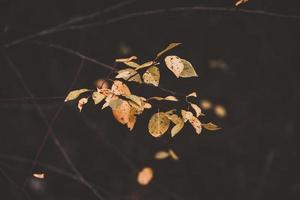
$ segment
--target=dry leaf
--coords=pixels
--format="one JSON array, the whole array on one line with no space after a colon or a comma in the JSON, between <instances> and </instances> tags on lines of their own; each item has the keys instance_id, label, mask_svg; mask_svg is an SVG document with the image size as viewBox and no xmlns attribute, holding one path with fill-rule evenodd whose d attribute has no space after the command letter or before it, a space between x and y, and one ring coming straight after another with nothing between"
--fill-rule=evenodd
<instances>
[{"instance_id":1,"label":"dry leaf","mask_svg":"<svg viewBox=\"0 0 300 200\"><path fill-rule=\"evenodd\" d=\"M80 90L76 90L69 92L69 93L65 99L64 101L66 102L72 100L73 100L79 97L80 95L81 94L88 91L92 91L89 89L78 89Z\"/></svg>"},{"instance_id":2,"label":"dry leaf","mask_svg":"<svg viewBox=\"0 0 300 200\"><path fill-rule=\"evenodd\" d=\"M158 160L166 159L166 158L170 156L169 152L163 151L159 151L155 154L154 158Z\"/></svg>"},{"instance_id":3,"label":"dry leaf","mask_svg":"<svg viewBox=\"0 0 300 200\"><path fill-rule=\"evenodd\" d=\"M78 103L78 106L77 106L80 112L81 112L82 109L84 104L86 104L88 102L88 98L81 98Z\"/></svg>"},{"instance_id":4,"label":"dry leaf","mask_svg":"<svg viewBox=\"0 0 300 200\"><path fill-rule=\"evenodd\" d=\"M197 97L197 93L195 92L193 92L189 94L185 97Z\"/></svg>"},{"instance_id":5,"label":"dry leaf","mask_svg":"<svg viewBox=\"0 0 300 200\"><path fill-rule=\"evenodd\" d=\"M184 110L181 110L181 114L184 120L184 122L188 121L189 119L193 117L193 116L192 112Z\"/></svg>"},{"instance_id":6,"label":"dry leaf","mask_svg":"<svg viewBox=\"0 0 300 200\"><path fill-rule=\"evenodd\" d=\"M169 149L169 154L173 160L179 160L179 158L175 152L173 150Z\"/></svg>"},{"instance_id":7,"label":"dry leaf","mask_svg":"<svg viewBox=\"0 0 300 200\"><path fill-rule=\"evenodd\" d=\"M151 84L155 86L158 86L159 84L160 76L160 72L158 68L159 67L153 66L149 68L148 68L144 74L143 75L143 81L147 84Z\"/></svg>"},{"instance_id":8,"label":"dry leaf","mask_svg":"<svg viewBox=\"0 0 300 200\"><path fill-rule=\"evenodd\" d=\"M180 77L186 78L191 77L198 77L198 76L194 68L190 62L186 60L182 59L181 58L182 64L183 62L184 67L181 73L180 72Z\"/></svg>"},{"instance_id":9,"label":"dry leaf","mask_svg":"<svg viewBox=\"0 0 300 200\"><path fill-rule=\"evenodd\" d=\"M112 100L110 101L110 105L112 108L113 115L118 122L122 124L127 124L129 121L130 116L131 112L131 107L127 101L119 99L120 100L115 99L117 100ZM111 105L114 103L115 103L115 105Z\"/></svg>"},{"instance_id":10,"label":"dry leaf","mask_svg":"<svg viewBox=\"0 0 300 200\"><path fill-rule=\"evenodd\" d=\"M192 125L195 130L197 134L200 134L202 129L201 124L201 122L194 116L193 115L190 111L181 110L182 115L184 120L184 122L189 121L191 125Z\"/></svg>"},{"instance_id":11,"label":"dry leaf","mask_svg":"<svg viewBox=\"0 0 300 200\"><path fill-rule=\"evenodd\" d=\"M161 56L161 55L170 50L181 44L182 43L172 43L168 45L165 49L158 53L155 60Z\"/></svg>"},{"instance_id":12,"label":"dry leaf","mask_svg":"<svg viewBox=\"0 0 300 200\"><path fill-rule=\"evenodd\" d=\"M131 108L128 121L127 126L130 130L131 131L133 129L136 122L136 120L137 110L135 108Z\"/></svg>"},{"instance_id":13,"label":"dry leaf","mask_svg":"<svg viewBox=\"0 0 300 200\"><path fill-rule=\"evenodd\" d=\"M174 137L184 126L184 120L180 117L175 114L170 114L166 113L167 116L170 121L172 121L175 125L171 130L171 137Z\"/></svg>"},{"instance_id":14,"label":"dry leaf","mask_svg":"<svg viewBox=\"0 0 300 200\"><path fill-rule=\"evenodd\" d=\"M212 131L221 129L221 128L214 124L210 122L206 124L202 124L202 125L205 129L210 130Z\"/></svg>"},{"instance_id":15,"label":"dry leaf","mask_svg":"<svg viewBox=\"0 0 300 200\"><path fill-rule=\"evenodd\" d=\"M170 124L170 120L168 118L165 113L161 112L159 112L154 114L153 114L150 120L149 119L148 127L149 133L154 137L159 137L163 135L168 129Z\"/></svg>"},{"instance_id":16,"label":"dry leaf","mask_svg":"<svg viewBox=\"0 0 300 200\"><path fill-rule=\"evenodd\" d=\"M45 177L44 173L34 173L33 176L39 179L44 179Z\"/></svg>"},{"instance_id":17,"label":"dry leaf","mask_svg":"<svg viewBox=\"0 0 300 200\"><path fill-rule=\"evenodd\" d=\"M249 1L247 0L236 0L235 6L240 6L238 5L243 4Z\"/></svg>"},{"instance_id":18,"label":"dry leaf","mask_svg":"<svg viewBox=\"0 0 300 200\"><path fill-rule=\"evenodd\" d=\"M113 83L111 90L115 95L130 95L131 93L128 87L123 83L121 81L115 80Z\"/></svg>"},{"instance_id":19,"label":"dry leaf","mask_svg":"<svg viewBox=\"0 0 300 200\"><path fill-rule=\"evenodd\" d=\"M132 81L140 83L142 83L141 77L139 73L135 70L131 68L125 68L127 69L120 70L118 71L118 75L114 78L121 78L125 80Z\"/></svg>"},{"instance_id":20,"label":"dry leaf","mask_svg":"<svg viewBox=\"0 0 300 200\"><path fill-rule=\"evenodd\" d=\"M129 95L125 95L123 96L137 104L139 107L142 105L142 101L141 98L135 95L131 95L133 94Z\"/></svg>"},{"instance_id":21,"label":"dry leaf","mask_svg":"<svg viewBox=\"0 0 300 200\"><path fill-rule=\"evenodd\" d=\"M225 107L224 107L221 105L216 105L214 109L215 114L219 117L222 118L224 118L227 114Z\"/></svg>"},{"instance_id":22,"label":"dry leaf","mask_svg":"<svg viewBox=\"0 0 300 200\"><path fill-rule=\"evenodd\" d=\"M190 104L192 108L193 108L196 113L196 117L199 117L200 116L202 112L201 113L201 109L198 105L191 103Z\"/></svg>"},{"instance_id":23,"label":"dry leaf","mask_svg":"<svg viewBox=\"0 0 300 200\"><path fill-rule=\"evenodd\" d=\"M207 110L211 108L212 107L212 103L210 101L206 100L202 100L200 104L200 107L201 105L202 109Z\"/></svg>"},{"instance_id":24,"label":"dry leaf","mask_svg":"<svg viewBox=\"0 0 300 200\"><path fill-rule=\"evenodd\" d=\"M183 65L182 59L181 59L177 56L167 56L165 59L166 66L174 73L177 78L179 77L184 68L184 63Z\"/></svg>"},{"instance_id":25,"label":"dry leaf","mask_svg":"<svg viewBox=\"0 0 300 200\"><path fill-rule=\"evenodd\" d=\"M128 58L123 58L115 59L115 62L124 62L122 63L133 61L131 60L135 60L138 58L136 56L132 56Z\"/></svg>"},{"instance_id":26,"label":"dry leaf","mask_svg":"<svg viewBox=\"0 0 300 200\"><path fill-rule=\"evenodd\" d=\"M95 91L94 93L93 91L92 98L93 99L95 104L99 104L100 102L106 98L106 96L100 93Z\"/></svg>"},{"instance_id":27,"label":"dry leaf","mask_svg":"<svg viewBox=\"0 0 300 200\"><path fill-rule=\"evenodd\" d=\"M154 64L154 62L153 61L149 61L145 63L136 68L136 70L142 69L150 66Z\"/></svg>"},{"instance_id":28,"label":"dry leaf","mask_svg":"<svg viewBox=\"0 0 300 200\"><path fill-rule=\"evenodd\" d=\"M137 181L140 185L144 186L147 185L148 185L151 180L152 180L153 176L153 172L152 168L148 167L143 168L138 174Z\"/></svg>"},{"instance_id":29,"label":"dry leaf","mask_svg":"<svg viewBox=\"0 0 300 200\"><path fill-rule=\"evenodd\" d=\"M220 59L216 59L214 60L210 60L209 59L208 64L211 69L219 69L224 70L228 69L228 65L227 64L224 60Z\"/></svg>"}]
</instances>

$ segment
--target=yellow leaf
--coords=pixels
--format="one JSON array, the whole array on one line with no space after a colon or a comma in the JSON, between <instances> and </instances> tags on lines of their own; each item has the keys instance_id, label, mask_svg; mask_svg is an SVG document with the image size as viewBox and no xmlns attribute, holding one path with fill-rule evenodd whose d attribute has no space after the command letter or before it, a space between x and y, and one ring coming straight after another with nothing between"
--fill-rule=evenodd
<instances>
[{"instance_id":1,"label":"yellow leaf","mask_svg":"<svg viewBox=\"0 0 300 200\"><path fill-rule=\"evenodd\" d=\"M167 56L165 59L166 66L174 73L177 78L179 78L180 75L184 68L184 63L183 65L182 59L181 59L177 56Z\"/></svg>"},{"instance_id":2,"label":"yellow leaf","mask_svg":"<svg viewBox=\"0 0 300 200\"><path fill-rule=\"evenodd\" d=\"M159 137L163 135L168 129L170 124L170 121L166 115L162 112L158 112L158 113L153 114L150 120L149 119L148 127L149 133L154 137Z\"/></svg>"},{"instance_id":3,"label":"yellow leaf","mask_svg":"<svg viewBox=\"0 0 300 200\"><path fill-rule=\"evenodd\" d=\"M88 98L81 98L78 103L78 106L77 106L80 112L81 112L82 109L84 104L86 104L88 102Z\"/></svg>"},{"instance_id":4,"label":"yellow leaf","mask_svg":"<svg viewBox=\"0 0 300 200\"><path fill-rule=\"evenodd\" d=\"M212 131L221 129L221 128L214 124L210 122L206 124L202 124L202 125L205 129L210 130Z\"/></svg>"},{"instance_id":5,"label":"yellow leaf","mask_svg":"<svg viewBox=\"0 0 300 200\"><path fill-rule=\"evenodd\" d=\"M92 98L93 99L95 104L99 104L102 100L106 98L106 96L100 93L95 91L94 93L93 91Z\"/></svg>"},{"instance_id":6,"label":"yellow leaf","mask_svg":"<svg viewBox=\"0 0 300 200\"><path fill-rule=\"evenodd\" d=\"M166 159L166 158L170 156L169 152L163 151L159 151L155 154L154 158L158 160Z\"/></svg>"},{"instance_id":7,"label":"yellow leaf","mask_svg":"<svg viewBox=\"0 0 300 200\"><path fill-rule=\"evenodd\" d=\"M169 154L173 160L179 160L179 158L175 152L173 150L169 149Z\"/></svg>"},{"instance_id":8,"label":"yellow leaf","mask_svg":"<svg viewBox=\"0 0 300 200\"><path fill-rule=\"evenodd\" d=\"M153 61L149 61L145 63L136 68L136 70L142 69L150 66L154 64L154 62Z\"/></svg>"},{"instance_id":9,"label":"yellow leaf","mask_svg":"<svg viewBox=\"0 0 300 200\"><path fill-rule=\"evenodd\" d=\"M160 72L158 68L159 67L153 66L149 68L148 68L144 74L143 75L143 79L146 84L151 84L155 86L158 86L159 84L160 76Z\"/></svg>"},{"instance_id":10,"label":"yellow leaf","mask_svg":"<svg viewBox=\"0 0 300 200\"><path fill-rule=\"evenodd\" d=\"M127 69L120 70L118 71L118 75L114 78L121 78L125 80L132 81L140 83L142 83L140 74L135 70L131 68L125 68Z\"/></svg>"},{"instance_id":11,"label":"yellow leaf","mask_svg":"<svg viewBox=\"0 0 300 200\"><path fill-rule=\"evenodd\" d=\"M201 109L198 105L191 103L190 104L192 108L193 108L196 113L196 117L199 117L200 116L202 112L201 113Z\"/></svg>"},{"instance_id":12,"label":"yellow leaf","mask_svg":"<svg viewBox=\"0 0 300 200\"><path fill-rule=\"evenodd\" d=\"M137 181L140 185L144 186L148 185L151 180L152 180L153 176L153 172L152 168L148 167L143 168L140 172L139 172L137 177Z\"/></svg>"},{"instance_id":13,"label":"yellow leaf","mask_svg":"<svg viewBox=\"0 0 300 200\"><path fill-rule=\"evenodd\" d=\"M181 44L182 43L172 43L168 45L165 49L158 53L155 60L161 56L161 55L170 50Z\"/></svg>"},{"instance_id":14,"label":"yellow leaf","mask_svg":"<svg viewBox=\"0 0 300 200\"><path fill-rule=\"evenodd\" d=\"M131 93L128 87L123 83L121 81L115 80L113 83L111 90L113 94L114 93L116 95L130 95Z\"/></svg>"},{"instance_id":15,"label":"yellow leaf","mask_svg":"<svg viewBox=\"0 0 300 200\"><path fill-rule=\"evenodd\" d=\"M115 60L115 62L124 62L122 63L133 61L131 60L135 60L138 58L136 56L132 56L128 58L120 58Z\"/></svg>"},{"instance_id":16,"label":"yellow leaf","mask_svg":"<svg viewBox=\"0 0 300 200\"><path fill-rule=\"evenodd\" d=\"M186 60L182 59L181 58L182 64L183 62L184 67L182 71L179 76L184 78L193 77L198 77L198 76L195 70L190 62Z\"/></svg>"},{"instance_id":17,"label":"yellow leaf","mask_svg":"<svg viewBox=\"0 0 300 200\"><path fill-rule=\"evenodd\" d=\"M219 117L222 118L223 118L227 115L227 111L226 111L225 107L224 107L221 105L216 105L214 109L215 114Z\"/></svg>"},{"instance_id":18,"label":"yellow leaf","mask_svg":"<svg viewBox=\"0 0 300 200\"><path fill-rule=\"evenodd\" d=\"M193 92L189 94L185 97L197 97L197 93L195 92Z\"/></svg>"},{"instance_id":19,"label":"yellow leaf","mask_svg":"<svg viewBox=\"0 0 300 200\"><path fill-rule=\"evenodd\" d=\"M69 94L67 96L64 101L66 102L72 100L73 100L79 97L80 95L80 94L84 93L88 91L92 91L89 89L78 89L80 90L76 90L69 92Z\"/></svg>"}]
</instances>

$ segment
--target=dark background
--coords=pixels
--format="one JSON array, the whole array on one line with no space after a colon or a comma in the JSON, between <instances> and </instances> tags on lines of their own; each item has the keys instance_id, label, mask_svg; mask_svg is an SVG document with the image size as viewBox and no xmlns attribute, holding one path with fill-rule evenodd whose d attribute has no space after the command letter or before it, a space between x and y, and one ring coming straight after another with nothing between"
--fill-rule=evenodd
<instances>
[{"instance_id":1,"label":"dark background","mask_svg":"<svg viewBox=\"0 0 300 200\"><path fill-rule=\"evenodd\" d=\"M79 1L46 0L24 1L0 0L0 42L1 46L0 71L0 200L23 199L92 200L97 198L90 189L76 177L51 137L47 139L33 172L42 172L46 174L44 181L31 177L31 163L48 130L45 121L51 122L70 86L80 65L83 67L72 89L93 87L93 81L108 74L109 70L61 50L37 43L37 41L61 45L112 66L114 58L135 55L145 62L171 42L183 42L182 46L171 52L192 61L199 75L198 79L177 79L167 70L162 71L161 86L182 93L197 91L201 99L208 99L215 104L222 104L227 110L226 118L219 118L211 111L206 112L205 122L211 121L221 126L222 130L214 132L205 131L198 137L189 125L173 139L169 134L157 139L150 136L147 130L148 119L155 109L138 118L136 128L131 132L116 122L109 111L101 111L99 107L88 104L80 114L74 103L65 104L53 124L53 132L80 173L100 194L104 199L185 199L189 200L204 199L223 200L296 199L300 199L300 163L299 138L296 119L299 102L299 31L300 19L280 17L234 11L223 12L209 11L190 11L166 12L133 17L112 23L108 21L101 26L66 31L35 37L9 47L4 46L15 40L78 17L102 10L124 1L109 0ZM86 21L81 21L80 25L103 21L131 13L177 7L207 6L234 7L234 2L217 0L189 1L143 1L139 0ZM291 15L299 14L299 1L260 1L250 0L239 8L270 11ZM151 166L154 171L154 179L148 186L142 187L136 183L137 172L145 166ZM153 160L154 152L172 148L180 157L178 163L169 159L161 161ZM155 92L162 96L168 93L142 86L133 89L136 94L147 96ZM222 59L227 63L226 69L209 69L209 60ZM36 98L35 102L24 89L24 82ZM179 105L163 104L161 110ZM16 72L23 77L23 82L17 77ZM45 113L46 120L41 117L41 112ZM21 188L27 176L27 182Z\"/></svg>"}]
</instances>

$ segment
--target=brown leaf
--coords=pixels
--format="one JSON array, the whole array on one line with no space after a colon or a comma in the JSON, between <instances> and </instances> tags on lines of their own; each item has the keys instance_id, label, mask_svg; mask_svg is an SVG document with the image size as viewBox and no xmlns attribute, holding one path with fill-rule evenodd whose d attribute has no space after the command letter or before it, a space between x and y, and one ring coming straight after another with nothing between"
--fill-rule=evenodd
<instances>
[{"instance_id":1,"label":"brown leaf","mask_svg":"<svg viewBox=\"0 0 300 200\"><path fill-rule=\"evenodd\" d=\"M112 109L113 115L118 122L122 124L127 124L129 121L130 116L131 112L131 108L128 102L124 100L119 99L119 103L113 106L112 105ZM110 105L112 102L113 101L110 101Z\"/></svg>"},{"instance_id":2,"label":"brown leaf","mask_svg":"<svg viewBox=\"0 0 300 200\"><path fill-rule=\"evenodd\" d=\"M116 95L130 95L131 93L128 87L122 82L118 80L116 80L113 82L112 89L111 87L112 92Z\"/></svg>"},{"instance_id":3,"label":"brown leaf","mask_svg":"<svg viewBox=\"0 0 300 200\"><path fill-rule=\"evenodd\" d=\"M181 59L177 56L167 56L165 59L166 66L174 73L177 78L179 78L180 75L184 68L184 65Z\"/></svg>"},{"instance_id":4,"label":"brown leaf","mask_svg":"<svg viewBox=\"0 0 300 200\"><path fill-rule=\"evenodd\" d=\"M181 44L182 43L172 43L168 45L165 49L158 53L155 60L161 56L161 55L170 50Z\"/></svg>"}]
</instances>

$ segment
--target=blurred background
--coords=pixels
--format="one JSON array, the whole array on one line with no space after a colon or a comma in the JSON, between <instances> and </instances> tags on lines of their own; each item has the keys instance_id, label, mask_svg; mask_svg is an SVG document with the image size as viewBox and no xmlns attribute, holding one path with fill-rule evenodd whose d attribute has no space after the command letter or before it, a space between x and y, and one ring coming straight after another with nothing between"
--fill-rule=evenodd
<instances>
[{"instance_id":1,"label":"blurred background","mask_svg":"<svg viewBox=\"0 0 300 200\"><path fill-rule=\"evenodd\" d=\"M296 120L299 107L299 36L300 19L241 12L237 9L262 10L288 15L299 15L299 1L250 0L236 8L234 0L168 0L154 1L132 0L104 0L74 1L45 0L18 1L0 0L0 44L1 48L0 69L0 199L86 200L103 199L123 200L156 199L219 200L300 199L300 164L299 137ZM92 88L94 80L108 76L110 70L90 60L83 59L82 55L112 66L114 59L135 55L143 61L150 59L171 42L180 42L184 44L170 52L192 62L200 78L182 79L178 80L166 69L162 70L161 86L185 94L196 91L200 98L194 102L203 106L203 101L212 105L205 111L204 123L211 121L223 128L217 132L203 131L201 135L196 135L192 127L187 125L174 139L167 134L160 138L154 138L148 134L147 125L149 118L157 110L152 110L139 117L135 129L131 132L114 120L109 110L102 111L98 105L87 104L80 114L75 102L65 104L63 100L69 89ZM129 85L135 93L142 96L165 95L169 93L144 86ZM147 166L152 168L154 175L149 185L141 186L137 181L138 171ZM179 157L178 162L171 159L156 160L153 155L158 151L172 149ZM159 105L162 110L181 106L169 103ZM32 173L44 173L44 178L33 177ZM218 11L206 7L219 7L229 9ZM47 134L49 135L42 149L38 150ZM84 20L80 17L97 13ZM32 163L38 151L37 163ZM73 20L72 26L64 24ZM79 172L83 178L78 177Z\"/></svg>"}]
</instances>

